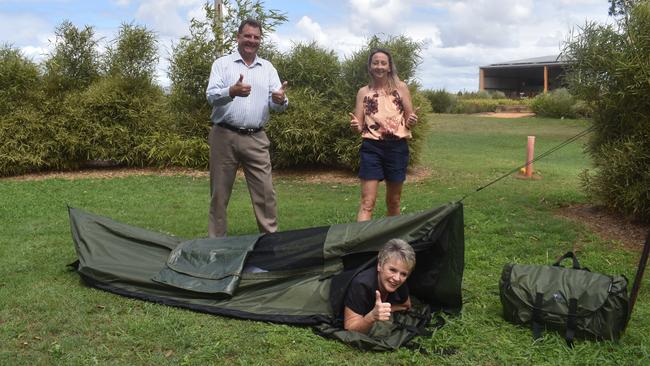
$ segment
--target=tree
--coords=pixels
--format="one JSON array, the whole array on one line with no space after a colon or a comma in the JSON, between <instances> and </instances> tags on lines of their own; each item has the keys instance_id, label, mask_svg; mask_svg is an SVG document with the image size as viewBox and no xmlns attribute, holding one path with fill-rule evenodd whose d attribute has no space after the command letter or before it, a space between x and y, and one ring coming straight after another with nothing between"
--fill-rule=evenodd
<instances>
[{"instance_id":1,"label":"tree","mask_svg":"<svg viewBox=\"0 0 650 366\"><path fill-rule=\"evenodd\" d=\"M148 83L152 83L158 59L157 41L154 32L143 26L138 26L125 23L121 25L117 38L112 41L112 46L108 47L105 58L105 65L108 75L121 77L131 80L139 80Z\"/></svg>"},{"instance_id":2,"label":"tree","mask_svg":"<svg viewBox=\"0 0 650 366\"><path fill-rule=\"evenodd\" d=\"M15 111L22 106L29 106L34 105L40 102L41 78L40 72L37 64L23 56L19 50L8 45L2 45L0 48L0 116L4 116L11 112Z\"/></svg>"},{"instance_id":3,"label":"tree","mask_svg":"<svg viewBox=\"0 0 650 366\"><path fill-rule=\"evenodd\" d=\"M625 16L629 14L631 9L640 1L638 0L607 0L611 4L609 9L608 14L612 16Z\"/></svg>"},{"instance_id":4,"label":"tree","mask_svg":"<svg viewBox=\"0 0 650 366\"><path fill-rule=\"evenodd\" d=\"M45 81L47 90L52 94L84 89L99 77L99 58L97 48L98 42L94 37L94 29L90 26L85 26L83 30L80 30L70 22L66 20L59 25L55 31L56 40L54 50L50 57L45 63Z\"/></svg>"},{"instance_id":5,"label":"tree","mask_svg":"<svg viewBox=\"0 0 650 366\"><path fill-rule=\"evenodd\" d=\"M614 25L601 25L590 21L582 28L580 33L568 41L563 52L571 62L567 79L572 94L592 105L595 131L588 142L587 149L595 167L594 171L585 171L583 175L583 186L593 199L611 209L648 221L650 216L650 128L650 48L650 1L623 1L611 0L613 12L618 18Z\"/></svg>"},{"instance_id":6,"label":"tree","mask_svg":"<svg viewBox=\"0 0 650 366\"><path fill-rule=\"evenodd\" d=\"M171 94L170 98L172 107L177 116L179 130L188 136L198 136L202 138L207 138L210 107L206 103L205 92L212 63L220 55L234 51L237 45L236 40L237 31L241 21L250 17L260 21L265 35L271 32L280 24L286 21L287 17L282 13L276 10L265 10L262 1L254 0L235 0L233 4L229 1L223 1L226 11L223 19L217 19L216 12L210 1L204 4L205 20L193 18L190 25L190 35L181 38L177 44L173 45L168 75L171 81Z\"/></svg>"},{"instance_id":7,"label":"tree","mask_svg":"<svg viewBox=\"0 0 650 366\"><path fill-rule=\"evenodd\" d=\"M156 146L149 146L148 142L153 134L170 131L169 111L161 88L154 83L154 74L158 60L157 51L157 40L155 34L146 27L123 23L116 37L107 48L103 60L105 74L81 93L67 99L68 103L75 106L79 113L75 122L71 117L67 124L72 134L76 134L77 143L69 149L69 155L79 160L107 160L130 165L141 165L149 163L147 153Z\"/></svg>"}]
</instances>

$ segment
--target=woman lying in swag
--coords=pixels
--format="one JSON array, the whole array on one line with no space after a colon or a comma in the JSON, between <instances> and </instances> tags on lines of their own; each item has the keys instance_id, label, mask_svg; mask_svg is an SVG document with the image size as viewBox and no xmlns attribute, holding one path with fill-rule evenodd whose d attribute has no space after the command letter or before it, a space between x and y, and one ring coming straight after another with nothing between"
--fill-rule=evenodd
<instances>
[{"instance_id":1,"label":"woman lying in swag","mask_svg":"<svg viewBox=\"0 0 650 366\"><path fill-rule=\"evenodd\" d=\"M344 302L344 329L367 333L375 322L389 320L392 312L407 310L411 307L408 287L404 285L415 265L415 254L413 249L406 241L399 239L392 239L383 246L378 255L378 263L376 268L370 268L359 273L352 281L346 294Z\"/></svg>"}]
</instances>

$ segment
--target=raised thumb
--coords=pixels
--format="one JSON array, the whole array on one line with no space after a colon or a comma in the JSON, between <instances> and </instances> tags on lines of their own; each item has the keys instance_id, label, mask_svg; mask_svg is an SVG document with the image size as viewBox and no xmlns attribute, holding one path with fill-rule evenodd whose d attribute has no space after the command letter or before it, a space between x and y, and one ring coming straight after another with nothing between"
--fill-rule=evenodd
<instances>
[{"instance_id":1,"label":"raised thumb","mask_svg":"<svg viewBox=\"0 0 650 366\"><path fill-rule=\"evenodd\" d=\"M282 83L281 90L283 90L283 92L286 88L288 83L289 82L285 81Z\"/></svg>"},{"instance_id":2,"label":"raised thumb","mask_svg":"<svg viewBox=\"0 0 650 366\"><path fill-rule=\"evenodd\" d=\"M243 74L240 74L240 76L238 82L238 83L242 83L243 82L243 78L244 78Z\"/></svg>"},{"instance_id":3,"label":"raised thumb","mask_svg":"<svg viewBox=\"0 0 650 366\"><path fill-rule=\"evenodd\" d=\"M382 303L381 295L379 291L377 289L376 292L376 302L378 303Z\"/></svg>"}]
</instances>

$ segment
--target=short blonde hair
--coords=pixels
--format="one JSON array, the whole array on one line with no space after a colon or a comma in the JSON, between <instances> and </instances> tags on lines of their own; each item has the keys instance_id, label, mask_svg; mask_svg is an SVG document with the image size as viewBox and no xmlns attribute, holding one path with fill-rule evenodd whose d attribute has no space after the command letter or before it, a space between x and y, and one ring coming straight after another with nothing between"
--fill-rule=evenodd
<instances>
[{"instance_id":1,"label":"short blonde hair","mask_svg":"<svg viewBox=\"0 0 650 366\"><path fill-rule=\"evenodd\" d=\"M378 262L379 266L383 266L389 259L397 259L401 261L411 270L415 267L416 259L415 253L412 247L404 240L395 238L390 240L384 244L378 255Z\"/></svg>"}]
</instances>

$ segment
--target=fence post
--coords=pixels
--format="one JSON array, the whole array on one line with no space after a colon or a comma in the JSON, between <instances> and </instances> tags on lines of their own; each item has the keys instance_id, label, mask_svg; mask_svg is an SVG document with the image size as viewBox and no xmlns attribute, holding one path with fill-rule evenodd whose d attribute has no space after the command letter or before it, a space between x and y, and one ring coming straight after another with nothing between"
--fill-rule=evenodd
<instances>
[{"instance_id":1,"label":"fence post","mask_svg":"<svg viewBox=\"0 0 650 366\"><path fill-rule=\"evenodd\" d=\"M534 158L534 152L535 136L528 136L527 147L527 158L526 163L525 176L528 178L532 178L533 174L533 166L532 161Z\"/></svg>"}]
</instances>

